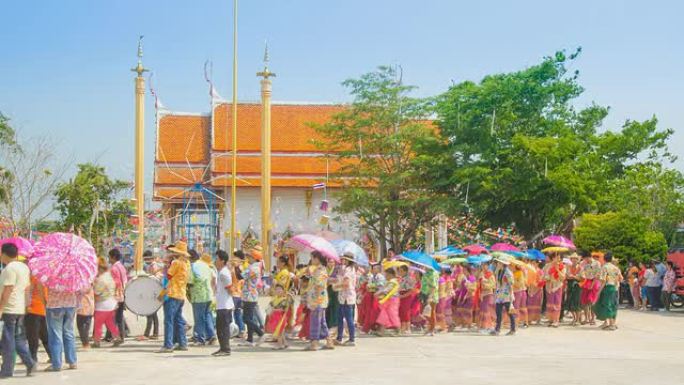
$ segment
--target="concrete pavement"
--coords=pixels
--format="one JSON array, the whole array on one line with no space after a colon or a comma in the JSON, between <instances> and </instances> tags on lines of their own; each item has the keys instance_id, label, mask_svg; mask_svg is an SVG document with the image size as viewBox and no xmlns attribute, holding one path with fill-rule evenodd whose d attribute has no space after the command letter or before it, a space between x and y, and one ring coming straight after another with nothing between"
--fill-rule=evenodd
<instances>
[{"instance_id":1,"label":"concrete pavement","mask_svg":"<svg viewBox=\"0 0 684 385\"><path fill-rule=\"evenodd\" d=\"M618 330L610 333L590 326L561 328L533 327L521 331L514 337L493 337L461 332L425 337L421 336L380 338L361 336L356 347L340 347L333 351L303 352L303 343L294 343L287 351L273 351L268 343L257 350L235 347L231 357L215 358L209 355L217 347L200 347L168 355L154 354L161 342L137 342L129 339L122 347L79 352L79 366L77 370L58 373L37 373L33 378L23 378L24 370L20 364L16 379L4 380L8 383L92 385L109 384L215 384L221 382L239 384L411 384L419 385L444 383L528 385L543 384L684 384L684 312L662 313L638 312L620 309ZM144 327L144 317L138 320Z\"/></svg>"}]
</instances>

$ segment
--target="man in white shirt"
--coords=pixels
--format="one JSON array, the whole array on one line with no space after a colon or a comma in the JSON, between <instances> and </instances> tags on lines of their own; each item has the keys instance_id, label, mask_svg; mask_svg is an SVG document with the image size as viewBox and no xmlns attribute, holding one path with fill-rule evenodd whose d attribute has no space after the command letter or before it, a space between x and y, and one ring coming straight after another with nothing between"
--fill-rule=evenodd
<instances>
[{"instance_id":1,"label":"man in white shirt","mask_svg":"<svg viewBox=\"0 0 684 385\"><path fill-rule=\"evenodd\" d=\"M216 307L217 311L216 330L219 341L219 350L211 354L214 356L228 356L231 354L230 345L230 340L231 336L230 327L232 323L234 304L231 290L232 282L232 275L230 270L229 257L228 253L222 250L218 250L216 254L216 265L218 272L216 279Z\"/></svg>"},{"instance_id":2,"label":"man in white shirt","mask_svg":"<svg viewBox=\"0 0 684 385\"><path fill-rule=\"evenodd\" d=\"M27 292L30 285L30 270L25 264L17 260L18 254L17 246L12 243L6 243L1 247L2 257L2 262L6 265L0 274L0 286L1 290L0 301L0 317L4 324L1 341L3 358L0 373L0 378L12 377L14 370L14 354L18 354L27 368L27 376L30 376L37 366L30 353L24 327L24 320Z\"/></svg>"}]
</instances>

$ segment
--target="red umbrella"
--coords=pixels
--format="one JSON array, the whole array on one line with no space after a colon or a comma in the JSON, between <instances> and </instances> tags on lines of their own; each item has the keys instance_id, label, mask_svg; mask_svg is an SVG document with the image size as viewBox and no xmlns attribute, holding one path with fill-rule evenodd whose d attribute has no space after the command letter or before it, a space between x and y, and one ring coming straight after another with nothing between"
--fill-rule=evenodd
<instances>
[{"instance_id":1,"label":"red umbrella","mask_svg":"<svg viewBox=\"0 0 684 385\"><path fill-rule=\"evenodd\" d=\"M489 252L485 246L478 244L474 244L466 246L462 249L467 252L471 255L486 254Z\"/></svg>"},{"instance_id":2,"label":"red umbrella","mask_svg":"<svg viewBox=\"0 0 684 385\"><path fill-rule=\"evenodd\" d=\"M509 252L514 251L519 253L520 249L513 245L506 243L497 243L493 245L489 248L493 251Z\"/></svg>"}]
</instances>

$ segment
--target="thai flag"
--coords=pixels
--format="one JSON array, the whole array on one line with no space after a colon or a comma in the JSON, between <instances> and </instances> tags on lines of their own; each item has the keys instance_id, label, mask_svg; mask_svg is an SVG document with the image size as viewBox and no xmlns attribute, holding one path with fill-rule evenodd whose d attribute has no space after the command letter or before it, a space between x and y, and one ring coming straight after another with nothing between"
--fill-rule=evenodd
<instances>
[{"instance_id":1,"label":"thai flag","mask_svg":"<svg viewBox=\"0 0 684 385\"><path fill-rule=\"evenodd\" d=\"M313 190L323 189L326 188L326 184L324 183L317 183L312 186Z\"/></svg>"}]
</instances>

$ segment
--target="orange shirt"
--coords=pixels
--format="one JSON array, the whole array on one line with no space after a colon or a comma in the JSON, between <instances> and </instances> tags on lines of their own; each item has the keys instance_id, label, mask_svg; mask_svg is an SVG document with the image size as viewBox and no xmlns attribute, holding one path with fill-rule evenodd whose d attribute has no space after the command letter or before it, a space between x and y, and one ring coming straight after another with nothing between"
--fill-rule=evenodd
<instances>
[{"instance_id":1,"label":"orange shirt","mask_svg":"<svg viewBox=\"0 0 684 385\"><path fill-rule=\"evenodd\" d=\"M30 303L27 309L27 313L44 316L46 315L45 304L42 300L39 294L38 285L38 280L33 276L31 276L31 294ZM42 290L45 300L47 300L47 290L44 286L40 285L40 290Z\"/></svg>"}]
</instances>

